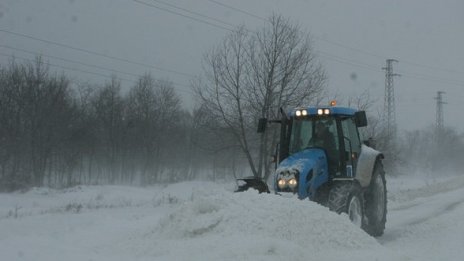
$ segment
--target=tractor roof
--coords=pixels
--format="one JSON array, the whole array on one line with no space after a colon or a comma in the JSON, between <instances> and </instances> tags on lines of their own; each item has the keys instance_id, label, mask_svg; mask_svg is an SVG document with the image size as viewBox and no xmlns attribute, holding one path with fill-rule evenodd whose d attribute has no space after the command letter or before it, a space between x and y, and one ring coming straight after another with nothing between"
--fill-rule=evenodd
<instances>
[{"instance_id":1,"label":"tractor roof","mask_svg":"<svg viewBox=\"0 0 464 261\"><path fill-rule=\"evenodd\" d=\"M321 107L300 107L293 110L289 112L289 116L291 117L296 116L303 116L310 115L308 116L325 115L331 115L350 116L354 116L355 114L358 110L351 108L343 107L339 107L323 106Z\"/></svg>"}]
</instances>

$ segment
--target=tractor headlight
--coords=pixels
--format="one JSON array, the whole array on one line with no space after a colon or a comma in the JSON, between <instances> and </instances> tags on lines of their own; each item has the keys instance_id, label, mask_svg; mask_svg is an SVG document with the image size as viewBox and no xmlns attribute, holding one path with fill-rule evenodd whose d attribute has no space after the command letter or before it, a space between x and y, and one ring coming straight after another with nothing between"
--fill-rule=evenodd
<instances>
[{"instance_id":1,"label":"tractor headlight","mask_svg":"<svg viewBox=\"0 0 464 261\"><path fill-rule=\"evenodd\" d=\"M279 189L283 189L285 188L287 184L285 180L283 179L279 179L277 183L277 184L279 188Z\"/></svg>"},{"instance_id":2,"label":"tractor headlight","mask_svg":"<svg viewBox=\"0 0 464 261\"><path fill-rule=\"evenodd\" d=\"M288 184L291 189L295 189L296 188L298 184L296 179L294 178L293 178L289 180L288 183Z\"/></svg>"},{"instance_id":3,"label":"tractor headlight","mask_svg":"<svg viewBox=\"0 0 464 261\"><path fill-rule=\"evenodd\" d=\"M295 168L285 168L283 169L277 170L276 184L276 188L282 191L291 192L291 191L295 192L298 186L299 170Z\"/></svg>"}]
</instances>

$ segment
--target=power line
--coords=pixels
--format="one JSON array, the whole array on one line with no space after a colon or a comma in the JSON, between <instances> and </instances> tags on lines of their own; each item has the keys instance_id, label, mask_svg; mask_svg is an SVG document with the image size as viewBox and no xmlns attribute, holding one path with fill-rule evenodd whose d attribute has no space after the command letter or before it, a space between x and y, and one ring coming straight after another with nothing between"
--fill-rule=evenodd
<instances>
[{"instance_id":1,"label":"power line","mask_svg":"<svg viewBox=\"0 0 464 261\"><path fill-rule=\"evenodd\" d=\"M336 56L322 51L318 51L318 53L322 53L322 56L328 57L328 58L340 63L350 64L351 65L361 67L372 70L379 72L378 71L375 66L366 65L362 65L362 63L354 61L350 61L342 57ZM155 8L177 15L187 18L192 19L199 22L206 22L193 17L184 15L166 8L162 8L158 6L152 4L137 0L132 0L135 2L149 6ZM152 0L184 11L201 16L206 18L213 19L227 25L233 26L233 25L224 21L206 16L199 13L190 11L184 8L179 7L159 0ZM247 13L240 9L229 6L213 0L211 2L233 9L236 11L241 11ZM219 27L219 28L228 30L233 32L233 30L228 29L218 25L207 22L207 24ZM267 21L266 19L262 18L260 19ZM252 32L251 30L246 29L247 31ZM252 15L250 12L248 15Z\"/></svg>"},{"instance_id":2,"label":"power line","mask_svg":"<svg viewBox=\"0 0 464 261\"><path fill-rule=\"evenodd\" d=\"M321 56L336 62L350 65L366 69L377 72L381 72L377 68L377 66L375 66L361 62L348 59L338 56L322 51L315 51ZM423 80L427 80L436 81L447 84L454 85L462 86L463 84L458 82L450 81L447 79L439 78L435 78L414 73L402 73L405 77ZM315 38L320 40L340 47L371 56L383 59L385 58L385 56L374 54L376 53L369 52L332 41L319 37L315 36ZM228 5L222 3L214 0L208 0L208 1L242 13L243 13L261 20L268 21L263 18L235 7ZM440 69L440 68L420 64L408 61L405 61L405 63L413 65L420 67L429 68ZM442 69L442 70L446 71L451 72L450 70ZM219 21L224 23L222 20L214 19ZM458 71L454 71L454 72L459 73ZM152 0L158 2L158 0Z\"/></svg>"},{"instance_id":3,"label":"power line","mask_svg":"<svg viewBox=\"0 0 464 261\"><path fill-rule=\"evenodd\" d=\"M359 49L348 46L343 44L328 40L322 37L314 36L316 39L341 47L352 50L353 51L360 52L368 55L378 57L376 58L386 59L386 57L372 53ZM235 11L243 13L260 20L266 21L268 20L264 18L239 8L231 6L215 0L206 0L208 1Z\"/></svg>"},{"instance_id":4,"label":"power line","mask_svg":"<svg viewBox=\"0 0 464 261\"><path fill-rule=\"evenodd\" d=\"M177 12L167 8L161 7L151 3L147 3L142 1L137 0L133 0L134 2L147 6L158 9L163 11L168 12L175 15L181 16L185 18L191 19L198 22L210 25L211 26L225 30L232 32L235 31L231 29L214 23L207 21L194 17Z\"/></svg>"},{"instance_id":5,"label":"power line","mask_svg":"<svg viewBox=\"0 0 464 261\"><path fill-rule=\"evenodd\" d=\"M143 77L143 75L127 72L113 69L101 66L81 62L56 56L30 51L23 49L0 44L0 47L14 50L18 51L37 56L41 56L50 58L80 65L92 68L109 71L109 72L123 74L136 77L138 78ZM189 85L173 82L177 85L186 87L190 88L190 86Z\"/></svg>"},{"instance_id":6,"label":"power line","mask_svg":"<svg viewBox=\"0 0 464 261\"><path fill-rule=\"evenodd\" d=\"M88 71L69 67L48 62L46 64L49 66L62 69L68 71L73 71L92 75L111 79L112 76L107 75L95 72ZM32 60L28 58L20 57L10 54L0 53L1 56L8 57L14 59L19 59L25 61L32 62ZM191 92L191 91L179 88L175 85L182 85L181 84L174 82L170 81L174 84L173 88L174 88L179 91L191 94L194 92ZM130 83L135 84L137 84L137 80L133 80L121 77L118 76L117 79ZM140 77L142 76L138 75L136 75ZM110 70L112 69L108 69L106 70ZM183 85L186 86L188 85Z\"/></svg>"},{"instance_id":7,"label":"power line","mask_svg":"<svg viewBox=\"0 0 464 261\"><path fill-rule=\"evenodd\" d=\"M315 35L314 37L319 40L333 45L337 46L353 51L371 56L382 59L382 60L387 58L386 56L380 55L363 50L349 46L326 39L322 37Z\"/></svg>"},{"instance_id":8,"label":"power line","mask_svg":"<svg viewBox=\"0 0 464 261\"><path fill-rule=\"evenodd\" d=\"M425 68L433 70L438 70L450 73L463 74L464 74L464 72L455 70L445 69L447 68L442 68L434 66L426 65L419 64L411 61L403 60L402 58L402 63L404 63L419 67Z\"/></svg>"},{"instance_id":9,"label":"power line","mask_svg":"<svg viewBox=\"0 0 464 261\"><path fill-rule=\"evenodd\" d=\"M176 74L188 77L193 77L195 76L182 72L173 70L160 67L131 60L123 58L112 56L94 51L77 47L62 43L49 40L42 39L37 37L21 33L19 33L3 29L0 29L0 32L2 32L13 35L45 43L77 51L82 52L89 54L119 61L139 66L152 68L157 70Z\"/></svg>"},{"instance_id":10,"label":"power line","mask_svg":"<svg viewBox=\"0 0 464 261\"><path fill-rule=\"evenodd\" d=\"M105 67L81 62L56 56L30 51L23 49L9 46L0 44L0 48L1 47L18 51L26 53L37 56L42 56L50 58L80 65L92 68L109 71L109 72L123 74L136 77L139 78L144 76L142 75L128 72L112 69ZM174 83L179 86L182 86L190 88L190 86L185 84L173 82Z\"/></svg>"},{"instance_id":11,"label":"power line","mask_svg":"<svg viewBox=\"0 0 464 261\"><path fill-rule=\"evenodd\" d=\"M160 0L150 0L152 1L160 3L182 11L208 19L214 21L218 22L231 27L233 28L237 26L233 24L232 24L216 18L209 16L183 8L167 2Z\"/></svg>"},{"instance_id":12,"label":"power line","mask_svg":"<svg viewBox=\"0 0 464 261\"><path fill-rule=\"evenodd\" d=\"M329 53L321 51L316 51L320 56L338 63L359 67L363 69L370 70L376 72L381 72L377 67L370 64L360 62L353 60L348 59L338 56L332 55ZM401 75L406 78L417 79L417 80L437 82L442 84L455 86L462 87L464 86L464 82L461 82L453 80L437 77L421 74L403 71L400 71Z\"/></svg>"},{"instance_id":13,"label":"power line","mask_svg":"<svg viewBox=\"0 0 464 261\"><path fill-rule=\"evenodd\" d=\"M331 54L327 52L321 51L315 51L319 56L324 57L328 59L332 60L336 62L358 67L377 72L381 72L381 70L379 70L377 66L372 65L353 60L348 59L338 56Z\"/></svg>"},{"instance_id":14,"label":"power line","mask_svg":"<svg viewBox=\"0 0 464 261\"><path fill-rule=\"evenodd\" d=\"M338 56L322 51L316 51L319 55L335 62L350 65L377 72L379 72L376 66L348 59ZM427 81L431 81L438 82L444 84L457 86L461 87L464 86L464 83L447 79L414 73L402 72L402 76L409 78L417 79ZM385 59L386 57L381 55L356 48L347 45L332 41L326 39L321 37L315 36L315 38L321 41L343 48L356 52L361 53L378 58ZM232 10L238 12L242 13L260 20L266 21L266 19L247 11L223 3L215 0L206 0L208 1ZM434 66L425 65L402 59L402 63L424 68L436 70L440 70L445 72L454 73L464 74L464 72L442 68Z\"/></svg>"},{"instance_id":15,"label":"power line","mask_svg":"<svg viewBox=\"0 0 464 261\"><path fill-rule=\"evenodd\" d=\"M321 51L316 52L322 54L321 56L325 57L339 63L349 64L350 65L378 72L377 66L368 65L364 63L357 61L351 60L325 52ZM315 38L321 41L353 51L371 56L382 59L386 59L387 57L370 52L332 41L326 39L321 37L315 36ZM210 17L197 12L194 12L184 8L171 4L165 2L160 0L151 0L153 1L161 3L186 12L216 21L233 27L234 25L226 22L222 20ZM213 3L235 11L240 12L260 20L266 21L268 20L264 18L247 11L223 3L215 0L206 0ZM196 18L190 16L186 16L165 8L160 8L151 4L146 3L138 0L133 1L144 4L178 15L188 18L192 19L197 20ZM408 61L404 62L408 64L414 65L419 67L441 69L440 68L424 65ZM415 73L408 73L406 77L421 79L410 75ZM218 26L223 29L227 29L214 23L214 26ZM456 84L448 81L448 84L456 85ZM446 71L451 72L450 70L440 69ZM458 74L460 72L454 71ZM208 22L208 24L212 24Z\"/></svg>"},{"instance_id":16,"label":"power line","mask_svg":"<svg viewBox=\"0 0 464 261\"><path fill-rule=\"evenodd\" d=\"M420 80L427 81L431 81L441 83L443 84L457 86L462 87L464 86L464 82L460 82L443 78L435 77L431 77L426 75L414 73L409 73L402 71L401 70L401 75L407 78L419 79Z\"/></svg>"},{"instance_id":17,"label":"power line","mask_svg":"<svg viewBox=\"0 0 464 261\"><path fill-rule=\"evenodd\" d=\"M33 36L10 31L2 29L0 31L1 32L7 33L26 38L47 43L74 50L111 59L133 64L145 67L149 67L157 70L184 75L182 76L195 77L189 74L138 62L132 61L127 59L111 56L93 51L57 42L38 38ZM351 60L322 51L318 51L321 55L336 62L350 65L374 71L379 72L376 66L369 65L358 61ZM201 22L205 22L210 25L230 31L232 30L219 25L198 19L194 17L184 15L166 8L161 8L155 5L136 0L134 0L135 2L146 5L181 16ZM405 77L413 78L423 80L427 80L436 81L447 84L462 86L462 84L444 79L434 78L417 74L415 77L413 73L403 73ZM318 39L345 48L355 51L364 53L375 57L384 58L382 56L358 49L317 37ZM223 4L225 6L236 11L241 11L244 13L248 13L248 15L253 16L253 14L247 12L237 8ZM164 4L172 6L181 10L185 10L187 9L163 2ZM205 16L199 13L193 12L192 13L211 19L211 17ZM422 65L410 62L406 62L418 66ZM218 1L211 0L210 2L219 3ZM222 21L223 23L231 25L231 24ZM221 21L221 20L213 18L217 21ZM162 2L158 0L153 1ZM422 67L428 67L427 65Z\"/></svg>"},{"instance_id":18,"label":"power line","mask_svg":"<svg viewBox=\"0 0 464 261\"><path fill-rule=\"evenodd\" d=\"M0 47L9 49L26 53L33 55L40 56L42 56L54 59L77 64L84 66L102 70L104 70L117 73L138 77L142 76L140 75L112 69L108 69L108 68L95 65L91 64L84 63L77 61L72 60L51 55L44 54L26 50L24 49L9 46L0 44Z\"/></svg>"},{"instance_id":19,"label":"power line","mask_svg":"<svg viewBox=\"0 0 464 261\"><path fill-rule=\"evenodd\" d=\"M388 57L381 55L356 48L346 45L329 40L325 39L316 35L314 37L319 40L330 44L344 48L349 50L367 55L378 58L385 59ZM450 73L460 74L464 74L464 72L442 68L434 66L426 65L421 64L406 60L401 59L401 62L407 64L414 66L419 67L436 70L438 70Z\"/></svg>"},{"instance_id":20,"label":"power line","mask_svg":"<svg viewBox=\"0 0 464 261\"><path fill-rule=\"evenodd\" d=\"M103 74L95 72L92 72L84 70L73 68L68 67L51 63L47 62L46 64L52 67L54 67L70 71L74 71L82 73L90 74L96 76L104 77L105 78L109 78L110 76ZM18 59L30 62L34 61L28 58L20 57L19 57L15 55L11 54L0 53L1 56L9 57L13 59ZM134 81L129 79L117 77L121 80L129 82L134 82Z\"/></svg>"},{"instance_id":21,"label":"power line","mask_svg":"<svg viewBox=\"0 0 464 261\"><path fill-rule=\"evenodd\" d=\"M249 12L223 3L218 1L212 0L208 0L208 1L213 3L227 8L245 14L263 21L268 21L268 20L264 18Z\"/></svg>"},{"instance_id":22,"label":"power line","mask_svg":"<svg viewBox=\"0 0 464 261\"><path fill-rule=\"evenodd\" d=\"M326 38L315 35L314 38L324 42L356 52L361 53L378 58L383 60L388 58L387 56L379 55L375 53L360 49L356 48L337 42L326 39ZM419 67L436 70L440 70L445 72L461 74L464 74L464 72L460 71L437 67L435 66L425 65L410 61L401 59L402 63L408 64ZM239 8L231 6L215 0L206 0L208 1L227 8L250 16L256 18L260 20L267 21L266 19L257 15Z\"/></svg>"},{"instance_id":23,"label":"power line","mask_svg":"<svg viewBox=\"0 0 464 261\"><path fill-rule=\"evenodd\" d=\"M464 86L464 82L457 81L444 78L429 76L429 75L414 73L412 72L400 71L401 75L406 78L416 79L419 80L437 82L442 84L455 86L462 87ZM376 69L377 67L370 64L364 63L357 61L348 59L325 52L321 51L316 51L320 56L336 62L349 65L358 67L376 72L380 72L380 70Z\"/></svg>"}]
</instances>

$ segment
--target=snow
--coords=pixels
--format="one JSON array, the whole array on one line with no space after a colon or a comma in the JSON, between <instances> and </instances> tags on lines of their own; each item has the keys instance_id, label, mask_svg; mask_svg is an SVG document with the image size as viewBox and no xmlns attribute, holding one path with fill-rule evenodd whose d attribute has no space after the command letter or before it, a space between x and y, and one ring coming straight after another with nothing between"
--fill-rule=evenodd
<instances>
[{"instance_id":1,"label":"snow","mask_svg":"<svg viewBox=\"0 0 464 261\"><path fill-rule=\"evenodd\" d=\"M382 245L399 253L405 254L412 260L461 260L464 253L463 245L464 239L464 190L464 175L454 177L438 177L432 180L425 178L414 180L405 181L401 179L395 179L391 187L397 188L402 186L394 186L399 183L411 183L412 189L403 189L393 192L389 207L388 222L388 229L383 237L377 239Z\"/></svg>"},{"instance_id":2,"label":"snow","mask_svg":"<svg viewBox=\"0 0 464 261\"><path fill-rule=\"evenodd\" d=\"M347 215L338 215L312 202L249 191L241 193L233 193L234 185L208 182L187 182L163 186L144 187L114 186L84 186L61 190L39 188L23 193L0 194L0 260L182 260L439 260L460 260L464 252L462 245L464 241L464 176L449 176L432 180L417 176L388 178L389 200L387 226L383 237L373 238L349 222Z\"/></svg>"}]
</instances>

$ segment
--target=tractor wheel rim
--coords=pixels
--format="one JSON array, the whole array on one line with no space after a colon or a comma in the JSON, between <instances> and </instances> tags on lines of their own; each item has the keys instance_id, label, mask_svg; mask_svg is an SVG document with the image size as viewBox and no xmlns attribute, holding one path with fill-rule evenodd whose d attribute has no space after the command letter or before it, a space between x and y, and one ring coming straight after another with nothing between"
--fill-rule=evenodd
<instances>
[{"instance_id":1,"label":"tractor wheel rim","mask_svg":"<svg viewBox=\"0 0 464 261\"><path fill-rule=\"evenodd\" d=\"M348 214L351 221L354 224L358 227L361 227L362 223L362 218L361 203L358 197L357 196L353 196L350 201L349 205Z\"/></svg>"}]
</instances>

